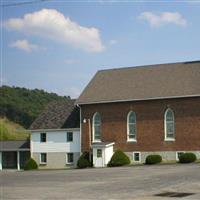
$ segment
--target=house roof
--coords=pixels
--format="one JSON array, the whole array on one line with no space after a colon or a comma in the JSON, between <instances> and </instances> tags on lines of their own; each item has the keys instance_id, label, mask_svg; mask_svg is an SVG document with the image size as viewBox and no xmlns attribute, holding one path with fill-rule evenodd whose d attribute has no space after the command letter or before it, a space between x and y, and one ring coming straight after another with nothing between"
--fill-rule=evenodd
<instances>
[{"instance_id":1,"label":"house roof","mask_svg":"<svg viewBox=\"0 0 200 200\"><path fill-rule=\"evenodd\" d=\"M80 118L79 109L78 107L74 105L75 101L76 100L72 100L68 99L67 100L59 101L54 101L48 104L47 106L41 114L36 119L31 125L30 128L31 130L44 129L52 129L71 128L78 128L80 125Z\"/></svg>"},{"instance_id":2,"label":"house roof","mask_svg":"<svg viewBox=\"0 0 200 200\"><path fill-rule=\"evenodd\" d=\"M102 103L120 101L149 100L148 99L172 98L181 97L196 96L200 96L200 61L195 61L193 62L187 62L167 64L161 64L145 66L113 69L103 70L98 71L94 77L87 86L82 93L76 102L79 105L83 104Z\"/></svg>"},{"instance_id":3,"label":"house roof","mask_svg":"<svg viewBox=\"0 0 200 200\"><path fill-rule=\"evenodd\" d=\"M18 141L0 141L0 151L9 151L28 150L30 149L30 141L28 140L22 140Z\"/></svg>"},{"instance_id":4,"label":"house roof","mask_svg":"<svg viewBox=\"0 0 200 200\"><path fill-rule=\"evenodd\" d=\"M107 147L112 146L116 143L114 142L95 142L97 143L92 143L92 147L95 148L99 148L97 147L101 148L102 147L103 148Z\"/></svg>"}]
</instances>

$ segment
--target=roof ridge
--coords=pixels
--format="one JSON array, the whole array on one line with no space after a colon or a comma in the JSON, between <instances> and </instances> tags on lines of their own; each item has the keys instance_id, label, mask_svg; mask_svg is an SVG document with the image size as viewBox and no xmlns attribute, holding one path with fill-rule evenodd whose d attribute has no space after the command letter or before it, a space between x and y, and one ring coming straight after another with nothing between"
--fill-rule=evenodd
<instances>
[{"instance_id":1,"label":"roof ridge","mask_svg":"<svg viewBox=\"0 0 200 200\"><path fill-rule=\"evenodd\" d=\"M164 63L156 64L144 65L140 65L125 67L119 67L107 69L103 69L96 71L99 72L108 71L119 70L123 70L135 68L136 69L140 68L144 68L162 66L168 65L183 64L189 64L196 63L200 63L200 60L195 60L193 61L188 61L180 62Z\"/></svg>"}]
</instances>

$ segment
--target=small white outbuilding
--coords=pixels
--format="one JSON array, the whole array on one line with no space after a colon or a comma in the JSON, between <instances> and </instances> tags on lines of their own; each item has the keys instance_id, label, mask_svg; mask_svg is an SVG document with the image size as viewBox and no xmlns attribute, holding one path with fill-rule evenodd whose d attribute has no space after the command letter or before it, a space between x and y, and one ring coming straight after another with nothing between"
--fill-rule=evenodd
<instances>
[{"instance_id":1,"label":"small white outbuilding","mask_svg":"<svg viewBox=\"0 0 200 200\"><path fill-rule=\"evenodd\" d=\"M93 143L91 147L92 147L93 161L93 166L96 167L106 167L111 158L113 154L113 148L114 142L110 143L105 143L99 142L101 143Z\"/></svg>"}]
</instances>

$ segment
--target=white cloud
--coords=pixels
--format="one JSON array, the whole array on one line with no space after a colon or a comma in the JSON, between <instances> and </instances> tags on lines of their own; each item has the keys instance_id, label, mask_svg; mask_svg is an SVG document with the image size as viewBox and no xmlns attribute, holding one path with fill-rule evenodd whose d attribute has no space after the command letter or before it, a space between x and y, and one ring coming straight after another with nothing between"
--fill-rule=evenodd
<instances>
[{"instance_id":1,"label":"white cloud","mask_svg":"<svg viewBox=\"0 0 200 200\"><path fill-rule=\"evenodd\" d=\"M113 39L114 40L110 40L109 43L110 45L114 45L118 43L118 41Z\"/></svg>"},{"instance_id":2,"label":"white cloud","mask_svg":"<svg viewBox=\"0 0 200 200\"><path fill-rule=\"evenodd\" d=\"M39 48L37 45L33 44L32 45L29 41L25 40L18 40L10 44L10 47L16 48L22 50L23 50L27 52L32 52L34 50L40 49Z\"/></svg>"},{"instance_id":3,"label":"white cloud","mask_svg":"<svg viewBox=\"0 0 200 200\"><path fill-rule=\"evenodd\" d=\"M74 47L82 49L91 52L99 52L103 51L104 47L101 40L99 31L97 28L91 27L89 28L81 26L75 22L74 22L68 17L66 17L61 13L54 9L43 9L36 12L25 14L23 18L11 18L5 22L5 26L10 29L23 32L32 35L36 35L56 41L69 44Z\"/></svg>"},{"instance_id":4,"label":"white cloud","mask_svg":"<svg viewBox=\"0 0 200 200\"><path fill-rule=\"evenodd\" d=\"M146 20L152 26L158 26L168 24L170 23L175 24L181 26L186 26L187 24L187 22L181 14L177 12L163 12L158 15L159 14L155 14L152 12L145 11L147 12L143 12L139 15L139 19L144 20Z\"/></svg>"}]
</instances>

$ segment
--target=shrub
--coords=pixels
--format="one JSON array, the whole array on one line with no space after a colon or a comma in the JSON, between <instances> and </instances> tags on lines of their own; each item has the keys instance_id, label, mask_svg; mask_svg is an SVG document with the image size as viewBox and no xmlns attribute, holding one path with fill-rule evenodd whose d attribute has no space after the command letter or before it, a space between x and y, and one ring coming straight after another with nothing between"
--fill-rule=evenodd
<instances>
[{"instance_id":1,"label":"shrub","mask_svg":"<svg viewBox=\"0 0 200 200\"><path fill-rule=\"evenodd\" d=\"M84 152L80 157L77 162L77 167L80 168L86 168L91 166L90 160L89 159L90 157L89 152Z\"/></svg>"},{"instance_id":2,"label":"shrub","mask_svg":"<svg viewBox=\"0 0 200 200\"><path fill-rule=\"evenodd\" d=\"M90 162L86 159L84 157L80 157L77 163L77 167L80 168L86 168L90 166Z\"/></svg>"},{"instance_id":3,"label":"shrub","mask_svg":"<svg viewBox=\"0 0 200 200\"><path fill-rule=\"evenodd\" d=\"M107 166L111 167L120 166L128 165L130 164L130 160L128 156L122 151L121 150L117 150L113 155Z\"/></svg>"},{"instance_id":4,"label":"shrub","mask_svg":"<svg viewBox=\"0 0 200 200\"><path fill-rule=\"evenodd\" d=\"M83 154L79 157L82 157L87 160L89 161L90 160L90 156L89 152L83 152Z\"/></svg>"},{"instance_id":5,"label":"shrub","mask_svg":"<svg viewBox=\"0 0 200 200\"><path fill-rule=\"evenodd\" d=\"M146 158L145 164L149 164L149 165L153 164L157 164L162 162L162 157L159 155L148 155Z\"/></svg>"},{"instance_id":6,"label":"shrub","mask_svg":"<svg viewBox=\"0 0 200 200\"><path fill-rule=\"evenodd\" d=\"M27 160L26 164L25 162L24 170L31 170L38 169L38 166L35 160L31 158L28 160Z\"/></svg>"},{"instance_id":7,"label":"shrub","mask_svg":"<svg viewBox=\"0 0 200 200\"><path fill-rule=\"evenodd\" d=\"M197 159L195 154L193 153L186 153L182 154L179 158L179 162L182 163L191 163L196 161L196 159Z\"/></svg>"}]
</instances>

